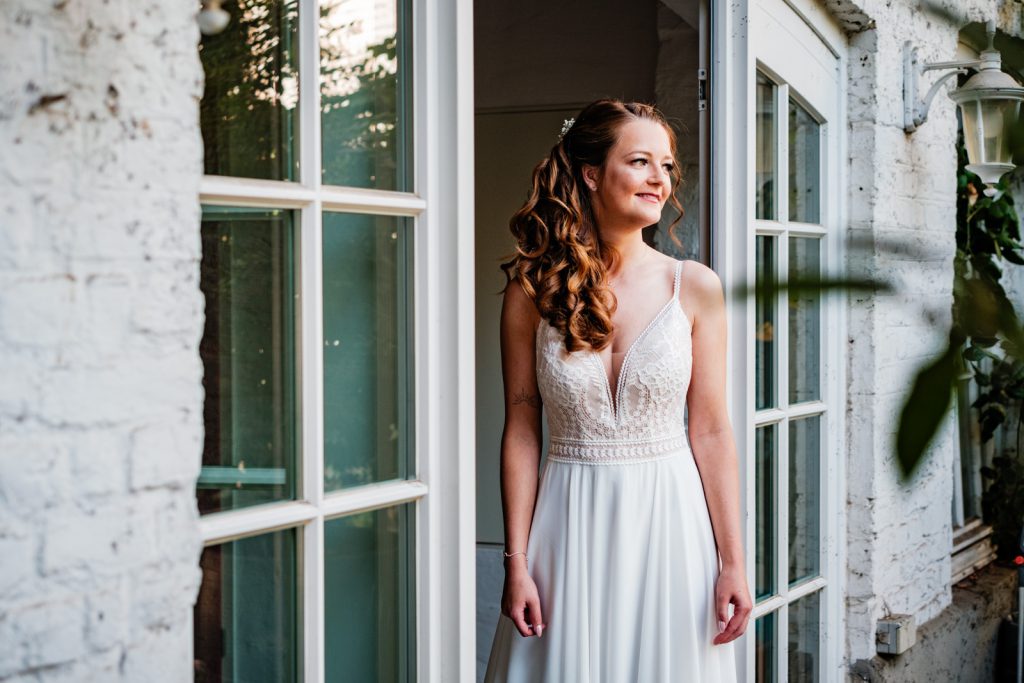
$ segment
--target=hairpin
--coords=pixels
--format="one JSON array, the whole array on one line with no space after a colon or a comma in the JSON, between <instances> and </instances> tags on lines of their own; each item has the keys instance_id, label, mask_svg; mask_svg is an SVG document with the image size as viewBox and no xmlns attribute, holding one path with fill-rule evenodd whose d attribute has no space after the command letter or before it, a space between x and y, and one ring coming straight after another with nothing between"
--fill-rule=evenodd
<instances>
[{"instance_id":1,"label":"hairpin","mask_svg":"<svg viewBox=\"0 0 1024 683\"><path fill-rule=\"evenodd\" d=\"M575 118L568 118L570 119L565 119L559 135L559 139L561 140L575 122Z\"/></svg>"}]
</instances>

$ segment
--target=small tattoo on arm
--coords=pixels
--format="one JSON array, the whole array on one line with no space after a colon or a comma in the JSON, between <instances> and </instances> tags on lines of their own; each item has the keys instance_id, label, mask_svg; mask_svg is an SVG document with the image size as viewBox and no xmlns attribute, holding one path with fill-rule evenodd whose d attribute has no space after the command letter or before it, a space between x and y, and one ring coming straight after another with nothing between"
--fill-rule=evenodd
<instances>
[{"instance_id":1,"label":"small tattoo on arm","mask_svg":"<svg viewBox=\"0 0 1024 683\"><path fill-rule=\"evenodd\" d=\"M512 403L516 405L523 403L525 403L535 408L539 408L541 404L541 398L539 394L530 394L524 389L520 389L513 397Z\"/></svg>"}]
</instances>

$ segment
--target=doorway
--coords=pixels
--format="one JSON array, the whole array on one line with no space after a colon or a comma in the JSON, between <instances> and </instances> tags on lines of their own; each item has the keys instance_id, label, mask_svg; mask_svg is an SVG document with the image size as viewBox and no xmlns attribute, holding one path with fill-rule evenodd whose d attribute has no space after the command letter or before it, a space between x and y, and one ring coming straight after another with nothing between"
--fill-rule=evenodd
<instances>
[{"instance_id":1,"label":"doorway","mask_svg":"<svg viewBox=\"0 0 1024 683\"><path fill-rule=\"evenodd\" d=\"M660 224L644 230L645 241L676 258L699 260L711 266L713 254L710 185L710 18L707 0L671 0L551 3L528 0L509 5L479 2L474 5L474 39L476 231L477 580L477 679L482 678L497 622L504 573L501 556L504 540L499 479L500 441L504 416L498 330L504 275L498 265L515 246L507 222L526 196L533 168L556 142L564 120L575 116L586 103L605 96L657 104L675 129L678 139L678 160L684 179L676 196L684 208L683 217L674 231L682 246L671 240L665 229L677 216L669 203Z\"/></svg>"}]
</instances>

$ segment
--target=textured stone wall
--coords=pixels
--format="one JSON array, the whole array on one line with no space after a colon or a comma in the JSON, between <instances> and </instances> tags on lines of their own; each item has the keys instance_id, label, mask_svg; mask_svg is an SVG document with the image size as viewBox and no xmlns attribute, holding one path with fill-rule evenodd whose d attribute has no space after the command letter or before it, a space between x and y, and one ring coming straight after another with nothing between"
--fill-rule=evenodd
<instances>
[{"instance_id":1,"label":"textured stone wall","mask_svg":"<svg viewBox=\"0 0 1024 683\"><path fill-rule=\"evenodd\" d=\"M903 399L916 370L944 345L949 328L955 240L956 105L942 92L935 98L926 123L910 136L903 131L902 58L904 41L912 40L924 62L955 60L959 28L970 22L999 17L1000 30L1015 33L1020 25L1012 8L1004 10L999 2L931 2L869 0L857 3L832 1L825 3L849 33L848 87L849 267L856 272L890 280L896 288L891 293L872 296L852 295L848 311L847 370L849 383L846 432L847 498L846 654L851 663L874 656L876 621L889 613L912 613L921 627L951 603L950 576L952 468L958 446L952 412L931 445L929 455L908 485L898 483L893 440ZM925 91L937 76L930 72L921 80Z\"/></svg>"},{"instance_id":2,"label":"textured stone wall","mask_svg":"<svg viewBox=\"0 0 1024 683\"><path fill-rule=\"evenodd\" d=\"M114 0L6 0L0 6L0 323L0 680L191 681L191 607L198 589L200 545L193 489L201 453L202 368L198 354L204 304L198 288L199 232L198 184L202 171L202 145L197 121L202 79L194 3Z\"/></svg>"}]
</instances>

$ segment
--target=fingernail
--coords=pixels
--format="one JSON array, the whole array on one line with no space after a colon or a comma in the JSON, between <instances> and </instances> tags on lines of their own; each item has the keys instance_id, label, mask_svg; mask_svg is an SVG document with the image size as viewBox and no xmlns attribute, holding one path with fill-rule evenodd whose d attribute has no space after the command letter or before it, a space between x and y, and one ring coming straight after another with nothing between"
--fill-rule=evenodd
<instances>
[{"instance_id":1,"label":"fingernail","mask_svg":"<svg viewBox=\"0 0 1024 683\"><path fill-rule=\"evenodd\" d=\"M719 632L724 631L725 626L725 622L722 621L718 621Z\"/></svg>"},{"instance_id":2,"label":"fingernail","mask_svg":"<svg viewBox=\"0 0 1024 683\"><path fill-rule=\"evenodd\" d=\"M539 625L537 629L537 634L539 638L540 636L541 638L544 627L543 625Z\"/></svg>"}]
</instances>

